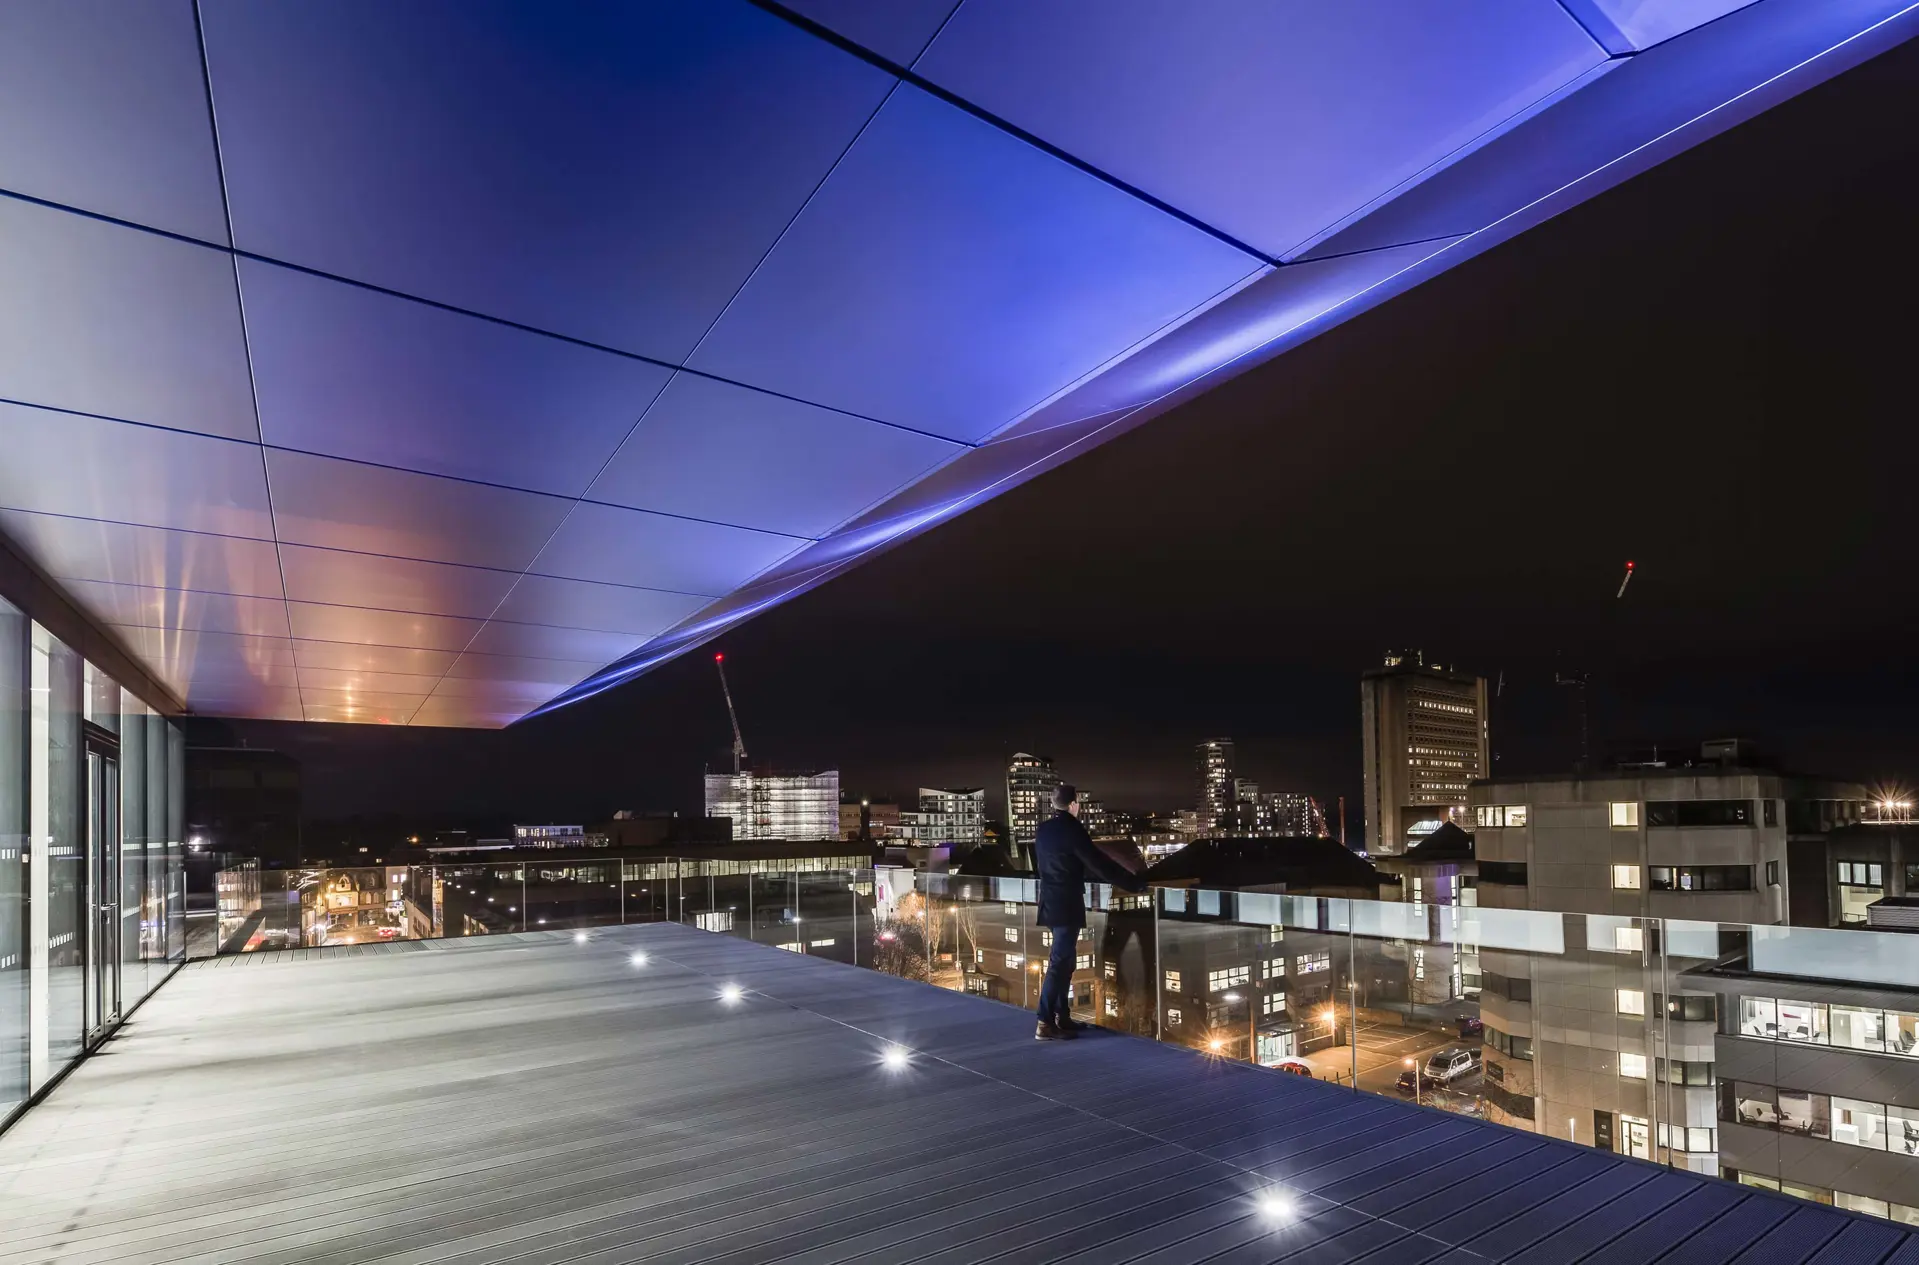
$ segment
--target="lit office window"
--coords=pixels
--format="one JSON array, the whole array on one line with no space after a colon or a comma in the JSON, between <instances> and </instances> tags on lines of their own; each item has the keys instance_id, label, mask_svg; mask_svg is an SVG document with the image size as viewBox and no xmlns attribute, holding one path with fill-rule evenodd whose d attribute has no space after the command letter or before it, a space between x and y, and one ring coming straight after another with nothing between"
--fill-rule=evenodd
<instances>
[{"instance_id":1,"label":"lit office window","mask_svg":"<svg viewBox=\"0 0 1919 1265\"><path fill-rule=\"evenodd\" d=\"M1208 992L1218 992L1246 985L1250 982L1250 966L1235 966L1208 973Z\"/></svg>"},{"instance_id":2,"label":"lit office window","mask_svg":"<svg viewBox=\"0 0 1919 1265\"><path fill-rule=\"evenodd\" d=\"M1178 1026L1181 1022L1181 1012L1177 1009L1170 1009L1165 1012L1165 1021L1168 1026Z\"/></svg>"},{"instance_id":3,"label":"lit office window","mask_svg":"<svg viewBox=\"0 0 1919 1265\"><path fill-rule=\"evenodd\" d=\"M1176 970L1169 970L1164 973L1164 986L1166 991L1172 993L1178 993L1182 991L1181 973Z\"/></svg>"},{"instance_id":4,"label":"lit office window","mask_svg":"<svg viewBox=\"0 0 1919 1265\"><path fill-rule=\"evenodd\" d=\"M1619 1056L1619 1072L1622 1077L1643 1080L1647 1078L1647 1060L1644 1054L1621 1052Z\"/></svg>"},{"instance_id":5,"label":"lit office window","mask_svg":"<svg viewBox=\"0 0 1919 1265\"><path fill-rule=\"evenodd\" d=\"M1093 962L1092 955L1088 954L1077 955L1075 969L1080 970L1088 970L1092 969Z\"/></svg>"},{"instance_id":6,"label":"lit office window","mask_svg":"<svg viewBox=\"0 0 1919 1265\"><path fill-rule=\"evenodd\" d=\"M1298 974L1307 974L1330 970L1330 952L1321 953L1301 954L1295 960L1295 969Z\"/></svg>"},{"instance_id":7,"label":"lit office window","mask_svg":"<svg viewBox=\"0 0 1919 1265\"><path fill-rule=\"evenodd\" d=\"M1643 991L1632 989L1618 989L1616 993L1616 1009L1619 1014L1643 1016L1645 1012L1645 1000Z\"/></svg>"},{"instance_id":8,"label":"lit office window","mask_svg":"<svg viewBox=\"0 0 1919 1265\"><path fill-rule=\"evenodd\" d=\"M1644 945L1642 928L1633 927L1616 927L1614 931L1614 949L1620 952L1642 952Z\"/></svg>"},{"instance_id":9,"label":"lit office window","mask_svg":"<svg viewBox=\"0 0 1919 1265\"><path fill-rule=\"evenodd\" d=\"M1637 828L1639 824L1639 803L1635 802L1613 802L1609 804L1609 817L1611 828Z\"/></svg>"},{"instance_id":10,"label":"lit office window","mask_svg":"<svg viewBox=\"0 0 1919 1265\"><path fill-rule=\"evenodd\" d=\"M1286 1013L1286 994L1282 992L1267 992L1262 999L1262 1013L1267 1016Z\"/></svg>"},{"instance_id":11,"label":"lit office window","mask_svg":"<svg viewBox=\"0 0 1919 1265\"><path fill-rule=\"evenodd\" d=\"M1004 937L1007 942L1018 943L1019 939L1019 933L1017 928L1011 927L1004 928Z\"/></svg>"},{"instance_id":12,"label":"lit office window","mask_svg":"<svg viewBox=\"0 0 1919 1265\"><path fill-rule=\"evenodd\" d=\"M1018 969L1024 965L1025 959L1023 955L1013 954L1009 953L1005 955L1005 965L1011 969Z\"/></svg>"},{"instance_id":13,"label":"lit office window","mask_svg":"<svg viewBox=\"0 0 1919 1265\"><path fill-rule=\"evenodd\" d=\"M1636 865L1613 865L1612 870L1612 885L1615 889L1628 890L1637 890L1640 886L1640 867Z\"/></svg>"}]
</instances>

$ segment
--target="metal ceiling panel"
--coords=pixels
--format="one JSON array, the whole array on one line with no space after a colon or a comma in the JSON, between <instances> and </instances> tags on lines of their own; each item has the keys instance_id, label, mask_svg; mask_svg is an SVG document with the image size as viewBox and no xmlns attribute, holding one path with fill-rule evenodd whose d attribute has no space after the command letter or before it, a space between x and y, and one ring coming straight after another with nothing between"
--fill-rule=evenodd
<instances>
[{"instance_id":1,"label":"metal ceiling panel","mask_svg":"<svg viewBox=\"0 0 1919 1265\"><path fill-rule=\"evenodd\" d=\"M288 597L296 601L482 619L492 614L519 577L515 572L444 564L287 544L279 548Z\"/></svg>"},{"instance_id":2,"label":"metal ceiling panel","mask_svg":"<svg viewBox=\"0 0 1919 1265\"><path fill-rule=\"evenodd\" d=\"M302 688L321 690L344 690L425 696L430 693L441 679L439 674L428 675L331 669L300 664L297 675Z\"/></svg>"},{"instance_id":3,"label":"metal ceiling panel","mask_svg":"<svg viewBox=\"0 0 1919 1265\"><path fill-rule=\"evenodd\" d=\"M265 5L243 0L204 0L202 11L237 245L256 253L675 363L690 350L892 86L890 76L746 3L687 0L567 8L562 23L545 6L466 0L342 0L324 5Z\"/></svg>"},{"instance_id":4,"label":"metal ceiling panel","mask_svg":"<svg viewBox=\"0 0 1919 1265\"><path fill-rule=\"evenodd\" d=\"M190 590L67 579L62 586L101 622L148 628L232 633L285 639L290 635L286 605L280 597L255 597Z\"/></svg>"},{"instance_id":5,"label":"metal ceiling panel","mask_svg":"<svg viewBox=\"0 0 1919 1265\"><path fill-rule=\"evenodd\" d=\"M1906 38L1919 19L1903 0L1762 0L1637 55L1616 59L1577 93L1326 238L1307 257L1340 254L1487 230L1502 238L1597 193Z\"/></svg>"},{"instance_id":6,"label":"metal ceiling panel","mask_svg":"<svg viewBox=\"0 0 1919 1265\"><path fill-rule=\"evenodd\" d=\"M462 650L480 628L480 621L433 615L291 602L287 603L293 636L304 641L338 642L457 651Z\"/></svg>"},{"instance_id":7,"label":"metal ceiling panel","mask_svg":"<svg viewBox=\"0 0 1919 1265\"><path fill-rule=\"evenodd\" d=\"M418 648L295 640L292 644L292 653L302 671L314 668L356 672L373 672L437 677L445 673L459 657L456 652Z\"/></svg>"},{"instance_id":8,"label":"metal ceiling panel","mask_svg":"<svg viewBox=\"0 0 1919 1265\"><path fill-rule=\"evenodd\" d=\"M705 597L617 585L558 579L539 575L524 575L497 609L496 618L514 622L653 636L694 613L711 599Z\"/></svg>"},{"instance_id":9,"label":"metal ceiling panel","mask_svg":"<svg viewBox=\"0 0 1919 1265\"><path fill-rule=\"evenodd\" d=\"M62 581L87 580L278 598L282 595L280 571L273 542L153 528L116 523L0 510L0 530L29 553L50 575Z\"/></svg>"},{"instance_id":10,"label":"metal ceiling panel","mask_svg":"<svg viewBox=\"0 0 1919 1265\"><path fill-rule=\"evenodd\" d=\"M488 683L513 682L561 687L578 681L590 672L594 665L587 662L571 662L540 657L492 655L476 653L467 653L460 656L446 674L436 693L457 694L469 691L484 692Z\"/></svg>"},{"instance_id":11,"label":"metal ceiling panel","mask_svg":"<svg viewBox=\"0 0 1919 1265\"><path fill-rule=\"evenodd\" d=\"M554 535L530 570L543 575L707 595L725 593L806 543L786 536L582 501Z\"/></svg>"},{"instance_id":12,"label":"metal ceiling panel","mask_svg":"<svg viewBox=\"0 0 1919 1265\"><path fill-rule=\"evenodd\" d=\"M273 535L264 469L257 446L203 436L0 402L0 508L124 522L147 526L271 540Z\"/></svg>"},{"instance_id":13,"label":"metal ceiling panel","mask_svg":"<svg viewBox=\"0 0 1919 1265\"><path fill-rule=\"evenodd\" d=\"M270 448L267 454L280 540L287 542L413 559L512 570L524 569L563 520L571 503L561 498Z\"/></svg>"},{"instance_id":14,"label":"metal ceiling panel","mask_svg":"<svg viewBox=\"0 0 1919 1265\"><path fill-rule=\"evenodd\" d=\"M666 382L672 371L654 364L289 269L243 259L240 270L264 440L271 445L575 497L581 495Z\"/></svg>"},{"instance_id":15,"label":"metal ceiling panel","mask_svg":"<svg viewBox=\"0 0 1919 1265\"><path fill-rule=\"evenodd\" d=\"M899 66L911 66L959 4L959 0L788 0L787 8Z\"/></svg>"},{"instance_id":16,"label":"metal ceiling panel","mask_svg":"<svg viewBox=\"0 0 1919 1265\"><path fill-rule=\"evenodd\" d=\"M244 258L222 246L186 0L29 6L0 7L0 530L198 711L488 727L590 695L650 668L1757 112L1919 32L1919 8L1900 0L1513 0L1173 4L1148 0L972 0L952 15L945 0L797 0L799 11L737 0L558 8L492 0L344 0L322 7L202 0L218 131ZM906 64L932 38L904 86L874 60Z\"/></svg>"},{"instance_id":17,"label":"metal ceiling panel","mask_svg":"<svg viewBox=\"0 0 1919 1265\"><path fill-rule=\"evenodd\" d=\"M322 700L308 699L302 691L304 721L313 722L402 725L409 722L423 700L409 695L367 700L339 698Z\"/></svg>"},{"instance_id":18,"label":"metal ceiling panel","mask_svg":"<svg viewBox=\"0 0 1919 1265\"><path fill-rule=\"evenodd\" d=\"M294 688L297 684L291 646L285 638L174 629L114 626L112 631L155 672L160 679L186 698L189 707L198 706L193 696L196 691L223 695L261 688Z\"/></svg>"},{"instance_id":19,"label":"metal ceiling panel","mask_svg":"<svg viewBox=\"0 0 1919 1265\"><path fill-rule=\"evenodd\" d=\"M452 698L437 695L427 699L414 714L409 724L418 727L453 727L491 729L503 728L519 718L525 709L514 706L490 706L472 699Z\"/></svg>"},{"instance_id":20,"label":"metal ceiling panel","mask_svg":"<svg viewBox=\"0 0 1919 1265\"><path fill-rule=\"evenodd\" d=\"M191 0L68 0L44 4L30 1L0 4L0 188L225 245L225 215Z\"/></svg>"},{"instance_id":21,"label":"metal ceiling panel","mask_svg":"<svg viewBox=\"0 0 1919 1265\"><path fill-rule=\"evenodd\" d=\"M0 195L0 398L246 440L257 438L232 261L221 251Z\"/></svg>"},{"instance_id":22,"label":"metal ceiling panel","mask_svg":"<svg viewBox=\"0 0 1919 1265\"><path fill-rule=\"evenodd\" d=\"M236 715L259 719L298 722L306 720L298 689L289 688L268 688L263 687L228 693L204 692L188 705L195 711L215 715Z\"/></svg>"},{"instance_id":23,"label":"metal ceiling panel","mask_svg":"<svg viewBox=\"0 0 1919 1265\"><path fill-rule=\"evenodd\" d=\"M1159 0L967 0L921 59L916 71L1057 147L1276 258L1288 257L1315 236L1506 124L1605 60L1607 54L1555 0L1488 0L1436 5L1426 0L1341 0L1337 3L1275 4L1267 0L1214 0L1202 5L1165 4Z\"/></svg>"},{"instance_id":24,"label":"metal ceiling panel","mask_svg":"<svg viewBox=\"0 0 1919 1265\"><path fill-rule=\"evenodd\" d=\"M356 710L393 718L385 723L403 723L428 695L424 693L394 693L345 688L315 688L303 680L300 689L303 704L309 710Z\"/></svg>"},{"instance_id":25,"label":"metal ceiling panel","mask_svg":"<svg viewBox=\"0 0 1919 1265\"><path fill-rule=\"evenodd\" d=\"M617 659L630 652L645 640L644 636L625 633L605 632L494 620L486 624L466 647L473 653L548 658L560 660L589 661L596 665Z\"/></svg>"},{"instance_id":26,"label":"metal ceiling panel","mask_svg":"<svg viewBox=\"0 0 1919 1265\"><path fill-rule=\"evenodd\" d=\"M692 374L676 375L592 486L594 500L799 536L818 537L964 449L952 442Z\"/></svg>"},{"instance_id":27,"label":"metal ceiling panel","mask_svg":"<svg viewBox=\"0 0 1919 1265\"><path fill-rule=\"evenodd\" d=\"M1563 0L1566 9L1614 55L1638 52L1752 4L1755 0Z\"/></svg>"},{"instance_id":28,"label":"metal ceiling panel","mask_svg":"<svg viewBox=\"0 0 1919 1265\"><path fill-rule=\"evenodd\" d=\"M1260 265L1244 253L917 88L901 86L689 361L700 370L833 408L968 442L983 439L1077 378L1235 284Z\"/></svg>"},{"instance_id":29,"label":"metal ceiling panel","mask_svg":"<svg viewBox=\"0 0 1919 1265\"><path fill-rule=\"evenodd\" d=\"M1103 415L1115 419L1313 325L1445 249L1457 238L1442 238L1411 245L1281 266L1081 386L1064 394L996 438L995 443Z\"/></svg>"}]
</instances>

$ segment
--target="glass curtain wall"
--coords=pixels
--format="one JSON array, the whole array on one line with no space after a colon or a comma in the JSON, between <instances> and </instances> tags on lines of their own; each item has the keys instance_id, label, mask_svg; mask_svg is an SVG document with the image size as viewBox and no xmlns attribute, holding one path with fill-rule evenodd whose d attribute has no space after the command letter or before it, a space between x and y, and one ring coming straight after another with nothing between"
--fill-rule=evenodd
<instances>
[{"instance_id":1,"label":"glass curtain wall","mask_svg":"<svg viewBox=\"0 0 1919 1265\"><path fill-rule=\"evenodd\" d=\"M0 599L0 1121L21 1105L28 1093L29 942L25 863L28 824L27 783L28 668L29 622L17 608Z\"/></svg>"},{"instance_id":2,"label":"glass curtain wall","mask_svg":"<svg viewBox=\"0 0 1919 1265\"><path fill-rule=\"evenodd\" d=\"M176 726L138 701L116 681L10 603L0 600L0 1125L55 1079L161 981L184 947L180 927L183 858L177 842L183 783L183 738Z\"/></svg>"}]
</instances>

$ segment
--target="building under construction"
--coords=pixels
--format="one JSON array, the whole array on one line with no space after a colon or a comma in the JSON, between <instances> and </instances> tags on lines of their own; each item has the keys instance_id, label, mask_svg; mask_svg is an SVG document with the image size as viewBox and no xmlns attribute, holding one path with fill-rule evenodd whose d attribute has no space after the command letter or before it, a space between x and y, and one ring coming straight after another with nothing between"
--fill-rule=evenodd
<instances>
[{"instance_id":1,"label":"building under construction","mask_svg":"<svg viewBox=\"0 0 1919 1265\"><path fill-rule=\"evenodd\" d=\"M837 769L811 773L780 773L747 771L705 775L705 814L708 818L723 817L732 819L734 840L779 839L797 841L836 839L839 834L839 775Z\"/></svg>"}]
</instances>

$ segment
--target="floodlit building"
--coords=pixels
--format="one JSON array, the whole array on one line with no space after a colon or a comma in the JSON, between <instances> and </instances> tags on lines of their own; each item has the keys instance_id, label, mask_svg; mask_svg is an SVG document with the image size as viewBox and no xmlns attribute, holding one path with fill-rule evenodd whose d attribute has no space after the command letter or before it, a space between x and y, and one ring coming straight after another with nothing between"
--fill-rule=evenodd
<instances>
[{"instance_id":1,"label":"floodlit building","mask_svg":"<svg viewBox=\"0 0 1919 1265\"><path fill-rule=\"evenodd\" d=\"M1420 651L1405 651L1386 654L1383 667L1364 672L1361 684L1366 840L1368 854L1389 855L1403 851L1410 841L1464 815L1469 784L1490 774L1486 679L1424 664Z\"/></svg>"},{"instance_id":2,"label":"floodlit building","mask_svg":"<svg viewBox=\"0 0 1919 1265\"><path fill-rule=\"evenodd\" d=\"M1232 739L1214 739L1201 742L1195 747L1196 811L1198 834L1203 837L1217 833L1227 820L1235 802L1235 751Z\"/></svg>"},{"instance_id":3,"label":"floodlit building","mask_svg":"<svg viewBox=\"0 0 1919 1265\"><path fill-rule=\"evenodd\" d=\"M924 845L950 845L955 856L979 846L984 842L984 788L945 789L921 787L918 792L918 810L898 813L898 833L901 838Z\"/></svg>"},{"instance_id":4,"label":"floodlit building","mask_svg":"<svg viewBox=\"0 0 1919 1265\"><path fill-rule=\"evenodd\" d=\"M1029 856L1040 824L1053 812L1051 801L1053 791L1062 781L1050 758L1022 752L1014 755L1009 763L1007 777L1007 821L1011 837L1008 844L1009 853L1016 861Z\"/></svg>"},{"instance_id":5,"label":"floodlit building","mask_svg":"<svg viewBox=\"0 0 1919 1265\"><path fill-rule=\"evenodd\" d=\"M791 773L744 772L739 774L708 774L705 778L705 816L731 818L734 840L782 839L800 841L836 839L840 837L839 771L829 770L817 773Z\"/></svg>"}]
</instances>

